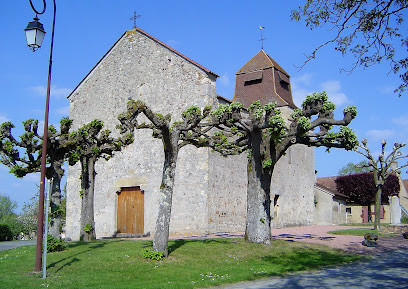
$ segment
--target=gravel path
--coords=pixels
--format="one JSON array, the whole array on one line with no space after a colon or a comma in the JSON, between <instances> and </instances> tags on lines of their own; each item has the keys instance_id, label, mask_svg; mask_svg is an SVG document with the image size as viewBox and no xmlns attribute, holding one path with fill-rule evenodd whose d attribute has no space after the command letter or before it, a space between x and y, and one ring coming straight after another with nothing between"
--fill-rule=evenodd
<instances>
[{"instance_id":1,"label":"gravel path","mask_svg":"<svg viewBox=\"0 0 408 289\"><path fill-rule=\"evenodd\" d=\"M294 227L273 229L273 237L276 239L281 239L291 241L322 244L333 248L340 249L357 254L378 254L388 250L404 249L408 249L408 241L403 238L401 234L389 237L379 237L378 243L378 247L366 247L361 244L365 237L359 236L333 235L327 232L332 231L354 228L354 229L359 227L353 227L330 225L314 225L312 226Z\"/></svg>"}]
</instances>

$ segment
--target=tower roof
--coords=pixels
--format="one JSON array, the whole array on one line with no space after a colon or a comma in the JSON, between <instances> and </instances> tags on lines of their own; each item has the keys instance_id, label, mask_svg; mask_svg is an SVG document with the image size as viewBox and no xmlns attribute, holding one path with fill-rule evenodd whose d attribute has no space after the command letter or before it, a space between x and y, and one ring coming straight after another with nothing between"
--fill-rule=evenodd
<instances>
[{"instance_id":1,"label":"tower roof","mask_svg":"<svg viewBox=\"0 0 408 289\"><path fill-rule=\"evenodd\" d=\"M266 54L264 50L261 50L239 70L236 74L237 75L239 74L253 72L263 70L270 68L275 68L288 76L290 75L271 57L267 54Z\"/></svg>"},{"instance_id":2,"label":"tower roof","mask_svg":"<svg viewBox=\"0 0 408 289\"><path fill-rule=\"evenodd\" d=\"M252 103L259 100L263 105L272 102L276 102L278 106L287 106L293 109L297 106L294 104L291 92L290 77L288 73L271 57L262 50L261 50L239 70L236 74L235 92L233 101L240 102L247 108Z\"/></svg>"}]
</instances>

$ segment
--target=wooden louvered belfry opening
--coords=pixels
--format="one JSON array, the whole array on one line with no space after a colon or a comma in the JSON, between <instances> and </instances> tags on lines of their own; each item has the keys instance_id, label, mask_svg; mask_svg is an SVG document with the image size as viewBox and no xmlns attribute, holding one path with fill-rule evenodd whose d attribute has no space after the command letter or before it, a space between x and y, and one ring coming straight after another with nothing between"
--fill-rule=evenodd
<instances>
[{"instance_id":1,"label":"wooden louvered belfry opening","mask_svg":"<svg viewBox=\"0 0 408 289\"><path fill-rule=\"evenodd\" d=\"M134 187L123 187L118 194L117 221L117 229L118 233L139 234L143 234L144 228L144 191L141 190L139 186Z\"/></svg>"}]
</instances>

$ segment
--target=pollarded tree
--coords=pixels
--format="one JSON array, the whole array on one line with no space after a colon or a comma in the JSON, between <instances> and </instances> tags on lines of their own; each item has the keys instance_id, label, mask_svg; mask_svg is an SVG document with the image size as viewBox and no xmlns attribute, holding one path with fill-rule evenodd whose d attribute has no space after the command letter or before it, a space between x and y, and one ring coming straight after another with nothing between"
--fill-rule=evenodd
<instances>
[{"instance_id":1,"label":"pollarded tree","mask_svg":"<svg viewBox=\"0 0 408 289\"><path fill-rule=\"evenodd\" d=\"M207 129L196 139L198 143L207 142L207 145L224 155L238 154L246 150L248 154L248 163L247 170L248 178L247 201L246 238L249 242L260 243L270 243L271 237L270 193L272 173L277 162L285 153L289 147L295 144L303 144L308 146L344 148L350 151L357 143L357 139L353 132L347 126L356 115L356 107L347 107L344 111L344 119L335 121L333 112L335 108L334 104L328 101L326 92L310 94L303 103L302 108L294 111L288 123L282 118L280 109L276 108L276 103L272 103L261 106L260 101L254 102L245 112L241 103L232 103L228 105L222 105L211 113L211 121L206 125ZM331 126L341 126L339 132L330 132ZM207 130L212 127L217 128L216 132Z\"/></svg>"},{"instance_id":2,"label":"pollarded tree","mask_svg":"<svg viewBox=\"0 0 408 289\"><path fill-rule=\"evenodd\" d=\"M84 241L90 241L96 238L95 232L94 211L94 184L96 175L95 166L97 160L101 158L108 159L112 156L114 152L121 150L123 146L130 144L133 140L132 135L127 134L119 138L114 138L110 136L110 130L103 130L103 122L96 119L78 129L70 134L69 141L66 145L70 152L68 160L70 165L74 165L79 161L81 166L81 191L79 192L82 200L81 204L80 239Z\"/></svg>"},{"instance_id":3,"label":"pollarded tree","mask_svg":"<svg viewBox=\"0 0 408 289\"><path fill-rule=\"evenodd\" d=\"M374 65L383 61L389 62L394 73L400 73L400 76L402 84L394 91L401 95L408 87L408 59L407 55L408 41L408 36L405 21L408 4L408 0L361 0L357 1L343 0L307 0L296 10L292 11L291 16L292 20L299 21L303 18L307 27L311 29L321 28L325 28L334 34L324 43L318 46L313 52L309 54L305 63L315 58L316 54L322 47L334 43L335 49L343 54L351 53L355 56L355 61L350 71L359 65L366 67Z\"/></svg>"},{"instance_id":4,"label":"pollarded tree","mask_svg":"<svg viewBox=\"0 0 408 289\"><path fill-rule=\"evenodd\" d=\"M171 123L171 114L164 116L154 112L143 102L139 100L138 101L130 100L127 105L127 112L119 115L119 119L121 123L120 129L124 132L129 132L134 133L134 129L139 129L148 128L153 130L153 137L161 139L163 143L164 157L162 180L160 187L160 191L159 208L153 242L153 249L156 251L161 251L168 257L168 243L173 191L178 155L181 148L190 143L190 140L193 136L193 132L198 129L198 126L201 122L209 113L212 108L206 107L202 112L200 108L196 106L192 106L182 113L182 120ZM137 118L142 112L150 122L149 124L138 124ZM202 146L203 142L197 144L197 146Z\"/></svg>"},{"instance_id":5,"label":"pollarded tree","mask_svg":"<svg viewBox=\"0 0 408 289\"><path fill-rule=\"evenodd\" d=\"M369 149L367 145L367 140L363 139L360 144L355 147L355 151L360 154L364 156L368 159L368 166L373 172L375 188L376 188L375 201L375 214L374 229L380 229L380 214L381 198L386 180L394 173L398 173L400 169L408 166L408 162L402 165L398 165L398 161L402 159L408 158L408 155L403 155L403 153L399 150L407 144L401 143L395 143L391 152L386 156L385 146L387 145L385 140L382 141L382 147L381 152L377 158L373 156Z\"/></svg>"},{"instance_id":6,"label":"pollarded tree","mask_svg":"<svg viewBox=\"0 0 408 289\"><path fill-rule=\"evenodd\" d=\"M1 162L10 168L10 172L14 174L16 177L21 178L31 173L40 172L41 166L42 136L38 135L38 120L29 119L23 123L25 131L20 137L20 141L13 137L12 132L14 125L10 122L3 123L0 127L0 144ZM63 118L60 122L60 131L57 131L53 125L48 127L47 154L47 162L46 175L47 179L52 179L52 184L50 200L51 214L51 220L49 230L50 234L55 237L59 237L62 222L61 207L61 189L60 185L64 172L63 166L69 150L66 145L69 135L69 130L73 121L67 118ZM25 153L20 154L20 150Z\"/></svg>"},{"instance_id":7,"label":"pollarded tree","mask_svg":"<svg viewBox=\"0 0 408 289\"><path fill-rule=\"evenodd\" d=\"M370 172L364 172L366 173L361 173L345 175L337 177L335 180L337 191L348 197L347 198L347 202L353 203L368 207L368 215L370 220L371 214L371 204L375 203L375 198L377 190L374 180L374 173ZM382 187L381 202L388 202L389 197L393 196L398 195L400 189L398 177L392 173L385 181Z\"/></svg>"}]
</instances>

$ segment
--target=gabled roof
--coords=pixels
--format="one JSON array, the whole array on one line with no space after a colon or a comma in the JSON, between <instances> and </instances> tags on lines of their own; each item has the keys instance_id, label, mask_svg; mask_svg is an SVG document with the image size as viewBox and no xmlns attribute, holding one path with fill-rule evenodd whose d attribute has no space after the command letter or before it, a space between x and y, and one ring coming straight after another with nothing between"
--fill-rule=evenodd
<instances>
[{"instance_id":1,"label":"gabled roof","mask_svg":"<svg viewBox=\"0 0 408 289\"><path fill-rule=\"evenodd\" d=\"M232 103L232 100L226 98L219 95L217 95L217 99L229 104Z\"/></svg>"},{"instance_id":2,"label":"gabled roof","mask_svg":"<svg viewBox=\"0 0 408 289\"><path fill-rule=\"evenodd\" d=\"M264 70L273 67L287 75L288 77L290 76L274 59L267 54L266 54L264 50L261 50L239 70L236 74L239 74L251 72Z\"/></svg>"},{"instance_id":3,"label":"gabled roof","mask_svg":"<svg viewBox=\"0 0 408 289\"><path fill-rule=\"evenodd\" d=\"M320 187L332 193L336 196L343 198L345 198L347 197L343 194L337 191L337 189L335 181L337 177L338 176L332 176L330 177L323 177L317 178L316 182L316 186Z\"/></svg>"},{"instance_id":4,"label":"gabled roof","mask_svg":"<svg viewBox=\"0 0 408 289\"><path fill-rule=\"evenodd\" d=\"M173 52L186 60L196 66L205 71L206 73L211 74L216 77L218 77L220 76L210 70L201 65L187 57L182 54L176 50L147 33L141 29L140 28L136 28L132 30L135 30L140 33L142 34L153 40L159 44L165 47Z\"/></svg>"},{"instance_id":5,"label":"gabled roof","mask_svg":"<svg viewBox=\"0 0 408 289\"><path fill-rule=\"evenodd\" d=\"M124 32L122 35L114 44L103 56L97 63L90 71L80 82L73 90L68 96L67 98L69 98L85 80L101 62L112 50L119 42L121 39L130 33L135 33L137 32L149 38L157 43L162 46L168 49L190 63L201 69L208 74L210 74L216 77L216 78L220 76L208 69L189 58L185 56L176 50L147 33L141 29L140 28L136 28L129 31Z\"/></svg>"}]
</instances>

